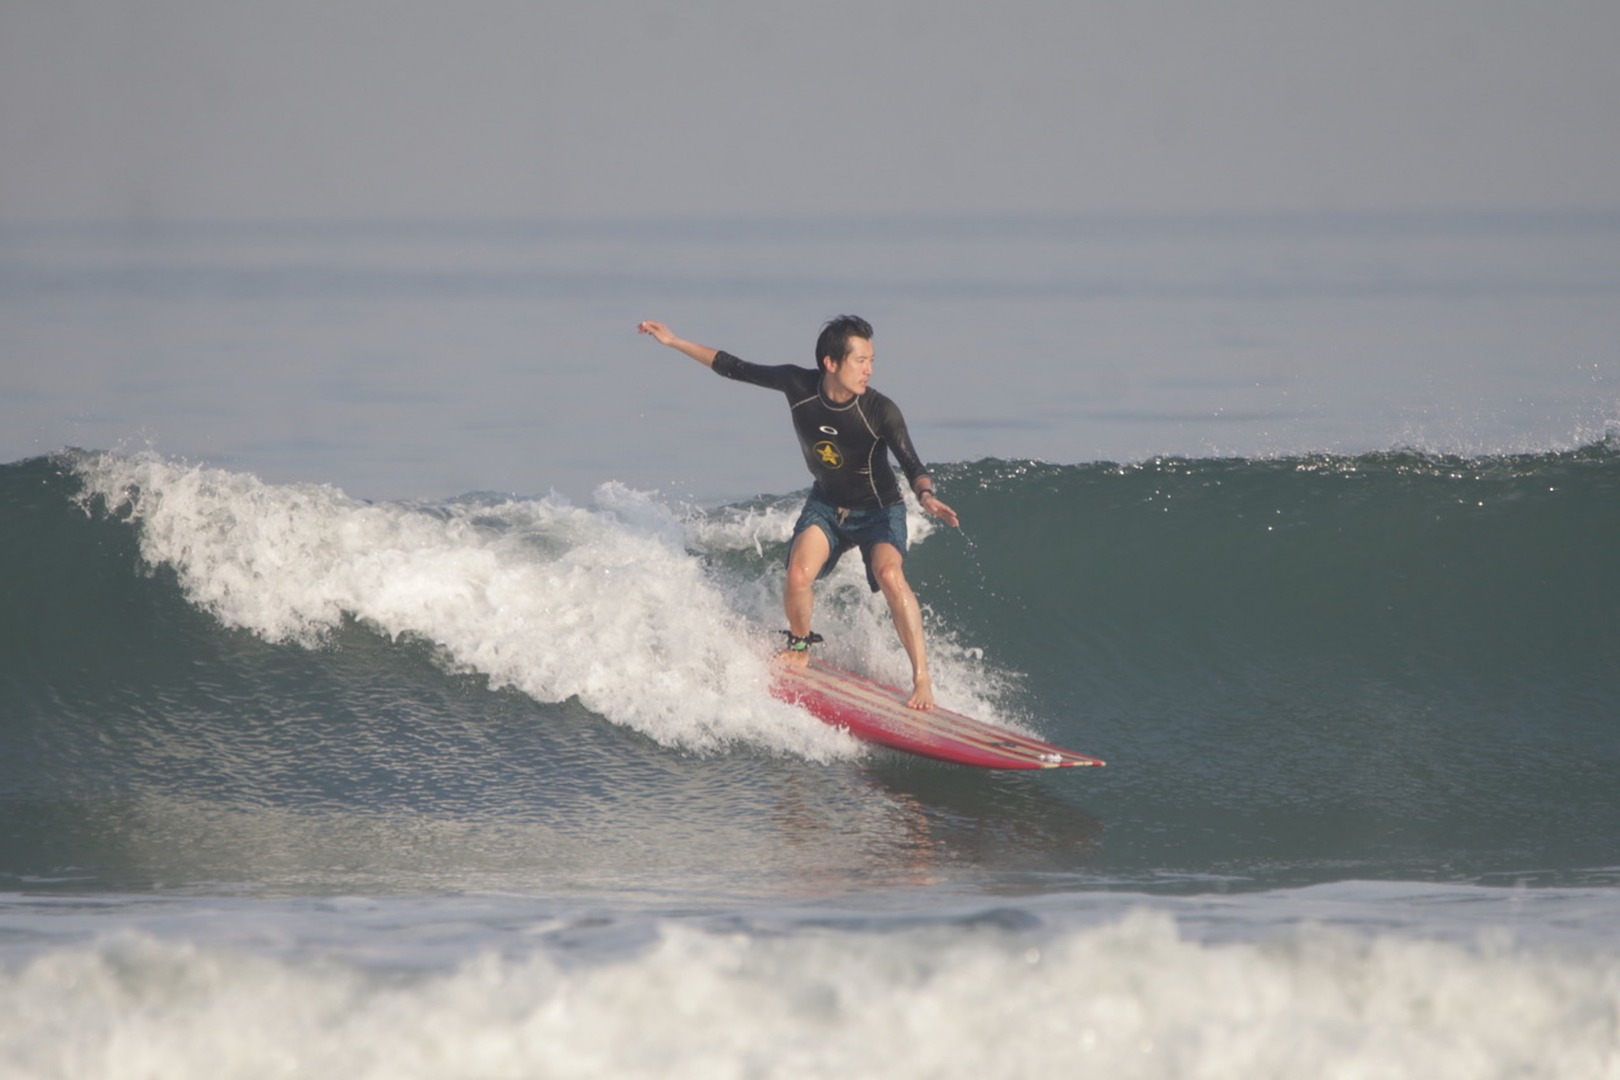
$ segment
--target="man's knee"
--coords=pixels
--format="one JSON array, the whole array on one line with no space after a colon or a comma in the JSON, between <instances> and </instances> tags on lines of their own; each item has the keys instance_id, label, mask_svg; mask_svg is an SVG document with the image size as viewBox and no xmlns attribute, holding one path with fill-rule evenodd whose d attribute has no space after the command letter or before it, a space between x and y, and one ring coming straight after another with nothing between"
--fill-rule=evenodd
<instances>
[{"instance_id":1,"label":"man's knee","mask_svg":"<svg viewBox=\"0 0 1620 1080\"><path fill-rule=\"evenodd\" d=\"M809 562L794 561L787 567L786 586L789 590L803 590L812 588L819 573L820 567Z\"/></svg>"},{"instance_id":2,"label":"man's knee","mask_svg":"<svg viewBox=\"0 0 1620 1080\"><path fill-rule=\"evenodd\" d=\"M902 559L896 554L891 557L875 559L873 567L873 576L882 591L887 595L902 593L909 588L904 575Z\"/></svg>"},{"instance_id":3,"label":"man's knee","mask_svg":"<svg viewBox=\"0 0 1620 1080\"><path fill-rule=\"evenodd\" d=\"M819 528L812 527L801 531L794 539L787 564L786 586L790 589L807 589L812 587L831 555L831 543Z\"/></svg>"}]
</instances>

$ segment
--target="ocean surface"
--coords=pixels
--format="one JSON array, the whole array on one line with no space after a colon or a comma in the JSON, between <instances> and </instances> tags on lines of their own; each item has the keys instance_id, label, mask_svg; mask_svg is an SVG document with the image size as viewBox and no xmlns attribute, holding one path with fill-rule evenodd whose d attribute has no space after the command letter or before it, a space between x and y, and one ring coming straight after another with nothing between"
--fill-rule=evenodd
<instances>
[{"instance_id":1,"label":"ocean surface","mask_svg":"<svg viewBox=\"0 0 1620 1080\"><path fill-rule=\"evenodd\" d=\"M204 230L135 244L89 231L8 233L0 312L31 432L0 467L0 1072L8 1077L1620 1077L1620 436L1614 433L1620 228L1514 220L1361 231L1334 226L1069 229L1135 259L1111 279L1010 257L959 277L919 238L875 268L880 359L963 529L937 527L913 508L909 575L923 603L941 701L1107 760L1106 768L1034 774L973 771L866 748L766 694L786 543L804 488L779 401L683 368L632 332L636 316L679 319L680 294L714 326L732 288L743 337L779 320L800 292L835 310L833 240L768 232L730 237L726 266L773 245L816 270L782 280L670 272L648 289L597 273L545 301L626 338L610 377L648 367L628 435L610 420L616 398L539 409L570 452L519 457L480 443L444 469L366 448L442 440L457 398L412 397L410 370L478 385L477 413L503 392L494 372L377 346L384 309L487 333L490 352L516 355L519 336L491 321L549 279L508 267L401 276L367 235L345 271L312 279L269 268L263 236ZM942 390L883 346L902 315L1016 308L997 330L1042 378L1048 411L1006 402L1039 391L960 360ZM833 661L897 682L906 662L856 563L821 585L816 623ZM1058 241L1005 225L958 241L1024 255ZM746 439L703 481L700 439L734 420ZM66 428L67 369L109 371ZM1052 324L1065 309L1084 393L1069 394ZM1398 351L1357 368L1339 352L1348 336ZM341 338L350 374L303 381ZM408 360L396 399L374 399L372 378ZM1185 348L1168 349L1160 316L1182 311ZM180 272L174 253L202 249L208 266ZM204 386L208 355L235 366Z\"/></svg>"}]
</instances>

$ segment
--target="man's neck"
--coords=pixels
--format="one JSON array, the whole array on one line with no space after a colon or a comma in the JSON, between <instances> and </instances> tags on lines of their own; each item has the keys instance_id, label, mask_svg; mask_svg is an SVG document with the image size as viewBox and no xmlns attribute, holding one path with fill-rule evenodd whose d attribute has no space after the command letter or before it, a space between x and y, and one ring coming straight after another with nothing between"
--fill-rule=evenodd
<instances>
[{"instance_id":1,"label":"man's neck","mask_svg":"<svg viewBox=\"0 0 1620 1080\"><path fill-rule=\"evenodd\" d=\"M822 372L821 389L822 396L832 403L840 405L847 404L855 399L857 395L838 386L827 372Z\"/></svg>"}]
</instances>

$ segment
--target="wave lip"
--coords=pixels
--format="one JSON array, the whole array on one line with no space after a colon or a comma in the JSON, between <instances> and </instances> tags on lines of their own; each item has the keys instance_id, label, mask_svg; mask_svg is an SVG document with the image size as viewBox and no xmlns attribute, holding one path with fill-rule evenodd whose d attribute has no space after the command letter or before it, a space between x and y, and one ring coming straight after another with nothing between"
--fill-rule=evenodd
<instances>
[{"instance_id":1,"label":"wave lip","mask_svg":"<svg viewBox=\"0 0 1620 1080\"><path fill-rule=\"evenodd\" d=\"M172 571L187 600L227 625L271 642L317 647L350 619L394 640L415 639L430 643L452 667L485 676L492 688L513 687L544 703L577 699L592 710L668 744L703 750L741 739L824 755L830 748L815 727L748 691L765 683L764 657L741 619L683 546L684 529L675 514L636 492L607 484L588 510L557 499L458 502L434 506L365 503L323 485L269 485L248 474L172 463L157 457L99 454L77 461L82 504L132 523L145 564Z\"/></svg>"}]
</instances>

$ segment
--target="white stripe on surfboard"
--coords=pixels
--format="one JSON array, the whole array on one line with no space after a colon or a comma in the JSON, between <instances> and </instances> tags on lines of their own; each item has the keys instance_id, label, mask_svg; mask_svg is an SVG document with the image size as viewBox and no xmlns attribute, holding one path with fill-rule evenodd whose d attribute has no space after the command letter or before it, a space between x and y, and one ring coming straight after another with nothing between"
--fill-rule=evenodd
<instances>
[{"instance_id":1,"label":"white stripe on surfboard","mask_svg":"<svg viewBox=\"0 0 1620 1080\"><path fill-rule=\"evenodd\" d=\"M938 707L925 713L899 712L904 706L898 691L854 673L842 673L817 665L794 671L793 675L831 700L860 709L869 714L891 733L912 733L919 740L954 742L958 746L994 756L1030 762L1050 767L1065 761L1090 760L1043 741Z\"/></svg>"},{"instance_id":2,"label":"white stripe on surfboard","mask_svg":"<svg viewBox=\"0 0 1620 1080\"><path fill-rule=\"evenodd\" d=\"M900 712L904 705L897 692L862 676L851 674L849 678L841 678L824 669L811 668L809 673L815 676L814 681L828 696L860 706L870 711L906 721L908 726L926 729L948 728L960 732L964 738L992 739L1030 749L1043 748L1060 749L1033 737L993 725L941 707L913 715L911 710Z\"/></svg>"},{"instance_id":3,"label":"white stripe on surfboard","mask_svg":"<svg viewBox=\"0 0 1620 1080\"><path fill-rule=\"evenodd\" d=\"M889 727L928 733L937 737L954 738L965 743L1001 752L1021 750L1034 752L1059 749L1041 741L938 707L925 713L901 712L903 705L893 692L870 680L854 683L822 671L815 671L811 682L827 697L862 709L889 723Z\"/></svg>"}]
</instances>

